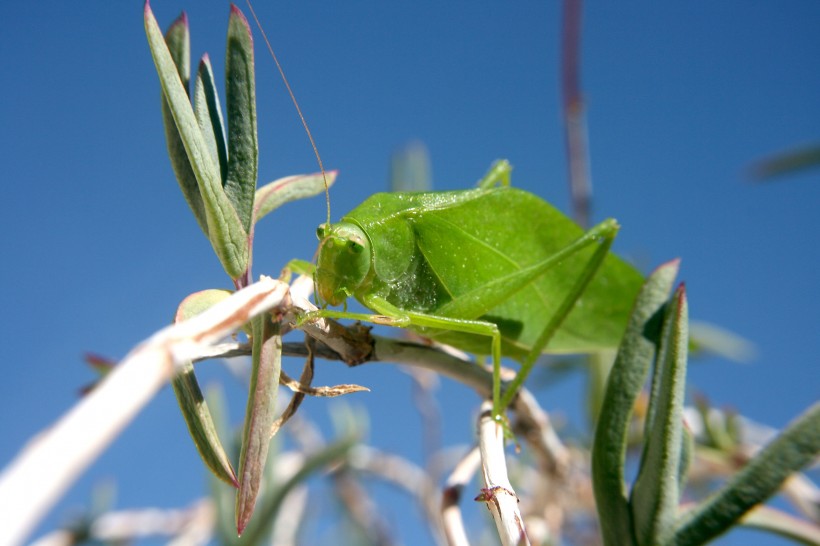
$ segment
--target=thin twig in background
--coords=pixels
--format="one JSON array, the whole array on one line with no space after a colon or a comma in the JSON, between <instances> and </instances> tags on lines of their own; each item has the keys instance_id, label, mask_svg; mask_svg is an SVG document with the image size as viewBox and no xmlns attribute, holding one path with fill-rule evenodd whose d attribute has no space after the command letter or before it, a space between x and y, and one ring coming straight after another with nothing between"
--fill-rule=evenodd
<instances>
[{"instance_id":1,"label":"thin twig in background","mask_svg":"<svg viewBox=\"0 0 820 546\"><path fill-rule=\"evenodd\" d=\"M563 7L562 42L562 61L561 76L563 100L563 117L565 125L565 138L569 171L569 185L573 211L573 216L580 226L585 228L589 226L591 211L591 199L592 191L589 170L589 160L586 124L580 81L580 45L582 10L582 0L564 0Z\"/></svg>"},{"instance_id":2,"label":"thin twig in background","mask_svg":"<svg viewBox=\"0 0 820 546\"><path fill-rule=\"evenodd\" d=\"M446 539L449 546L469 546L469 542L464 525L459 505L464 488L471 482L481 463L480 449L476 446L467 453L461 461L457 464L448 478L442 491L441 510L441 520Z\"/></svg>"}]
</instances>

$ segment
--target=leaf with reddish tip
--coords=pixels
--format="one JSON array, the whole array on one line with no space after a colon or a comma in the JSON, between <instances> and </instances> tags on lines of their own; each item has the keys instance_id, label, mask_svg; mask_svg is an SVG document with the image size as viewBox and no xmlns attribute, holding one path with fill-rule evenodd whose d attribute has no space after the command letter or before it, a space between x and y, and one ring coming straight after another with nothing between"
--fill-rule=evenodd
<instances>
[{"instance_id":1,"label":"leaf with reddish tip","mask_svg":"<svg viewBox=\"0 0 820 546\"><path fill-rule=\"evenodd\" d=\"M287 203L296 200L315 196L325 191L325 178L329 189L335 181L339 171L328 171L325 176L319 173L289 176L274 181L256 190L254 218L256 222L274 210Z\"/></svg>"},{"instance_id":2,"label":"leaf with reddish tip","mask_svg":"<svg viewBox=\"0 0 820 546\"><path fill-rule=\"evenodd\" d=\"M232 3L228 30L226 60L226 93L228 124L228 161L226 177L223 181L224 190L234 207L245 231L249 233L251 228L254 197L257 182L258 152L253 43L250 28L246 19L240 10Z\"/></svg>"},{"instance_id":3,"label":"leaf with reddish tip","mask_svg":"<svg viewBox=\"0 0 820 546\"><path fill-rule=\"evenodd\" d=\"M279 324L271 322L270 316L264 315L252 321L253 331L252 368L240 458L239 475L239 487L236 498L236 521L238 534L242 534L253 513L263 474L271 437L271 431L276 418L276 403L281 365L281 356L282 344Z\"/></svg>"},{"instance_id":4,"label":"leaf with reddish tip","mask_svg":"<svg viewBox=\"0 0 820 546\"><path fill-rule=\"evenodd\" d=\"M218 432L209 408L203 397L194 372L194 368L192 362L186 362L172 380L172 386L189 432L203 461L216 477L234 487L238 486L237 478L228 456L219 438ZM201 313L230 296L230 290L210 289L191 294L180 303L173 322L178 323Z\"/></svg>"},{"instance_id":5,"label":"leaf with reddish tip","mask_svg":"<svg viewBox=\"0 0 820 546\"><path fill-rule=\"evenodd\" d=\"M203 200L206 215L209 240L227 273L235 280L246 274L249 262L249 247L248 234L222 186L220 172L210 153L206 142L200 130L185 88L180 80L176 66L149 5L146 3L144 14L146 35L162 88L194 174Z\"/></svg>"}]
</instances>

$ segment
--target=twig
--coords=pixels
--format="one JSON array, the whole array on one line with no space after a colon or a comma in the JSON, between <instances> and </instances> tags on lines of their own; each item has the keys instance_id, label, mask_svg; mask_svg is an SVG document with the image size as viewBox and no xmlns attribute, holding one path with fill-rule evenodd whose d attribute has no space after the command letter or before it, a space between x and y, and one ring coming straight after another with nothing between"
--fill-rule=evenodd
<instances>
[{"instance_id":1,"label":"twig","mask_svg":"<svg viewBox=\"0 0 820 546\"><path fill-rule=\"evenodd\" d=\"M269 278L263 280L240 291L194 318L161 330L137 346L102 382L50 428L30 441L0 475L0 512L3 516L4 528L0 544L12 545L21 543L39 520L61 495L100 454L170 378L180 364L201 354L205 349L239 328L252 317L276 306L287 305L288 285Z\"/></svg>"},{"instance_id":2,"label":"twig","mask_svg":"<svg viewBox=\"0 0 820 546\"><path fill-rule=\"evenodd\" d=\"M441 510L442 525L446 540L449 546L469 546L469 541L464 526L459 505L464 487L470 482L480 466L481 462L480 449L476 446L468 452L466 456L458 463L448 478L442 493Z\"/></svg>"},{"instance_id":3,"label":"twig","mask_svg":"<svg viewBox=\"0 0 820 546\"><path fill-rule=\"evenodd\" d=\"M94 519L89 526L87 540L105 542L129 542L148 537L169 537L173 539L168 543L177 546L189 546L206 544L210 540L215 516L214 506L210 499L202 499L187 508L175 509L143 508L145 509L113 511L102 514ZM71 546L77 543L78 537L72 531L62 530L50 533L35 541L31 546Z\"/></svg>"},{"instance_id":4,"label":"twig","mask_svg":"<svg viewBox=\"0 0 820 546\"><path fill-rule=\"evenodd\" d=\"M582 0L563 0L562 45L562 73L563 111L565 126L565 137L569 170L569 182L575 220L583 227L589 226L591 203L591 186L589 172L587 137L583 101L580 89L580 44Z\"/></svg>"},{"instance_id":5,"label":"twig","mask_svg":"<svg viewBox=\"0 0 820 546\"><path fill-rule=\"evenodd\" d=\"M479 442L485 486L481 495L475 499L486 502L495 522L502 544L506 546L530 545L518 505L519 501L508 478L504 450L505 440L503 426L492 417L492 402L486 400L482 405L479 420Z\"/></svg>"},{"instance_id":6,"label":"twig","mask_svg":"<svg viewBox=\"0 0 820 546\"><path fill-rule=\"evenodd\" d=\"M360 445L351 450L348 459L349 467L359 471L363 471L379 477L397 486L410 494L424 511L431 528L431 532L438 542L443 541L438 515L440 511L439 500L436 494L436 485L427 472L407 459L393 454L383 452L371 447Z\"/></svg>"}]
</instances>

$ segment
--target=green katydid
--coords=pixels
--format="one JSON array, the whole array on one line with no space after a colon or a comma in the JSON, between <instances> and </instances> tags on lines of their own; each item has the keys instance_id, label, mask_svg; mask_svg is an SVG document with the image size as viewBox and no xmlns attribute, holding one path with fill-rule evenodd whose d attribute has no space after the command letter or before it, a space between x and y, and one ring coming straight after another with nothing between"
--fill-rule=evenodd
<instances>
[{"instance_id":1,"label":"green katydid","mask_svg":"<svg viewBox=\"0 0 820 546\"><path fill-rule=\"evenodd\" d=\"M581 352L617 346L641 277L632 267L607 252L619 227L614 220L606 220L586 233L546 202L532 194L509 186L509 163L499 161L474 190L442 192L375 194L335 224L322 224L318 230L320 243L314 277L319 300L328 305L341 305L351 296L379 315L358 314L324 309L316 314L326 317L355 319L409 328L426 336L473 353L492 357L494 416L500 416L542 352ZM519 360L521 371L501 395L500 362L502 355Z\"/></svg>"},{"instance_id":2,"label":"green katydid","mask_svg":"<svg viewBox=\"0 0 820 546\"><path fill-rule=\"evenodd\" d=\"M641 283L640 273L608 252L619 226L614 220L607 220L585 232L556 209L535 195L510 187L510 166L505 160L495 164L475 189L449 192L389 193L373 195L334 225L329 219L316 230L320 240L314 277L318 297L324 308L305 317L345 318L409 328L431 338L472 353L491 356L493 365L493 413L499 419L542 352L581 352L616 347L625 328L632 303ZM521 369L502 394L500 371L502 355L520 361ZM344 304L351 295L377 315L330 310L326 306ZM323 170L316 146L273 50L268 45Z\"/></svg>"}]
</instances>

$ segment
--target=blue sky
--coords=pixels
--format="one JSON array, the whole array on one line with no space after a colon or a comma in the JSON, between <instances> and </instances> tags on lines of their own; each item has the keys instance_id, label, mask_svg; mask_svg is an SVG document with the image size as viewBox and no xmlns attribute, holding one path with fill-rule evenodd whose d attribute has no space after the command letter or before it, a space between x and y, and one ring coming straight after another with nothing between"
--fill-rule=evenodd
<instances>
[{"instance_id":1,"label":"blue sky","mask_svg":"<svg viewBox=\"0 0 820 546\"><path fill-rule=\"evenodd\" d=\"M763 185L749 183L747 168L759 158L798 145L820 141L819 5L815 2L739 3L588 3L583 20L582 83L587 104L595 219L615 216L623 226L615 248L646 269L680 256L693 318L721 325L755 342L758 356L748 365L710 358L691 365L691 386L716 403L780 428L818 398L817 357L820 353L815 212L820 201L819 171ZM168 322L177 303L190 291L230 285L178 191L166 154L158 102L159 86L143 32L141 2L46 2L5 2L0 31L0 135L5 205L0 224L5 266L0 271L0 306L3 310L0 464L5 465L25 441L75 403L77 388L92 379L81 358L86 350L118 358L139 341ZM390 154L410 140L421 139L430 151L436 189L468 188L496 158L508 158L515 167L513 182L567 210L566 166L559 110L559 10L556 2L409 4L363 2L258 4L258 11L311 126L325 165L341 172L330 198L335 219L386 184ZM204 473L180 419L172 393L166 388L57 507L46 526L62 521L72 508L87 502L94 484L116 477L120 507L185 505L204 492ZM418 459L419 417L412 407L409 377L390 365L349 369L322 363L317 383L360 382L374 390L347 401L370 411L370 443ZM257 43L257 91L260 139L260 182L317 169L310 147L271 61ZM315 247L314 227L325 218L323 199L292 205L264 222L256 234L255 274L276 274L290 257L311 258ZM155 0L152 6L163 28L185 8L190 16L193 56L209 51L216 75L222 73L228 3ZM439 397L449 443L468 443L477 399L468 389L444 381ZM544 407L576 419L582 407L582 384L578 377L541 394ZM244 405L242 387L213 363L202 374L225 385L236 421ZM308 400L306 411L324 425L334 405L323 400ZM768 536L741 534L721 538L720 544L772 543ZM392 516L401 536L410 542L414 531L399 508Z\"/></svg>"}]
</instances>

